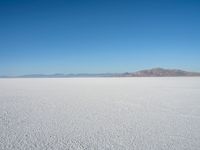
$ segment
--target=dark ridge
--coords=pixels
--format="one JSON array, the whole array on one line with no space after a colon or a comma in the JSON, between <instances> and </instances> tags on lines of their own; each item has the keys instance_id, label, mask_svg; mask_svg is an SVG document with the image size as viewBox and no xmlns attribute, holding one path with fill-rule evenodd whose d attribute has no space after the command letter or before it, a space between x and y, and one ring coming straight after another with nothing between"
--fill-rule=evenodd
<instances>
[{"instance_id":1,"label":"dark ridge","mask_svg":"<svg viewBox=\"0 0 200 150\"><path fill-rule=\"evenodd\" d=\"M143 70L127 74L129 75L127 76L138 77L171 77L186 76L200 76L200 73L198 72L191 72L185 71L178 69L171 69L157 68L153 68L151 69Z\"/></svg>"},{"instance_id":2,"label":"dark ridge","mask_svg":"<svg viewBox=\"0 0 200 150\"><path fill-rule=\"evenodd\" d=\"M34 74L18 76L0 76L0 78L65 78L82 77L189 77L200 76L200 73L198 72L190 72L178 69L171 69L157 68L154 68L150 69L142 70L135 72L117 73L110 73L92 74L87 73L75 74L61 74L61 73L45 75L46 74Z\"/></svg>"}]
</instances>

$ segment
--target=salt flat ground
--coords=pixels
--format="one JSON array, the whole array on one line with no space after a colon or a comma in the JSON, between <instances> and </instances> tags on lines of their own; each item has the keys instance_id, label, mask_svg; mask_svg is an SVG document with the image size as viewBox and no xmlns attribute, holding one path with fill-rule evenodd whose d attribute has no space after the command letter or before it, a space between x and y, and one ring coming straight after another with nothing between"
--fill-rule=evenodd
<instances>
[{"instance_id":1,"label":"salt flat ground","mask_svg":"<svg viewBox=\"0 0 200 150\"><path fill-rule=\"evenodd\" d=\"M111 149L116 150L184 150L200 150L200 77L189 78L176 77L174 78L76 78L54 79L0 79L0 150L49 150L53 149L57 150L61 149L78 150L88 150L92 149L97 150Z\"/></svg>"}]
</instances>

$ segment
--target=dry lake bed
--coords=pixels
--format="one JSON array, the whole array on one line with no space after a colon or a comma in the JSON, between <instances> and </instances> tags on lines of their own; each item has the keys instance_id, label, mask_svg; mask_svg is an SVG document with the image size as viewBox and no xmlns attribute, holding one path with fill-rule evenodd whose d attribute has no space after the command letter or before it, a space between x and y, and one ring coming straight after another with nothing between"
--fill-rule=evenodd
<instances>
[{"instance_id":1,"label":"dry lake bed","mask_svg":"<svg viewBox=\"0 0 200 150\"><path fill-rule=\"evenodd\" d=\"M200 78L196 77L170 77L168 78L162 77L160 78L56 78L52 78L5 79L0 79L0 149L3 150L200 150Z\"/></svg>"}]
</instances>

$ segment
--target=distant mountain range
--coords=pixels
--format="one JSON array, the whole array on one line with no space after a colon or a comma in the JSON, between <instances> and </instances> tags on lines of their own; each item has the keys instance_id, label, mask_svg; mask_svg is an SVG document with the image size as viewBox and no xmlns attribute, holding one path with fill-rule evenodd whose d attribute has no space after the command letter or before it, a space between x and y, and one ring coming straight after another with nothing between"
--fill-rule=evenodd
<instances>
[{"instance_id":1,"label":"distant mountain range","mask_svg":"<svg viewBox=\"0 0 200 150\"><path fill-rule=\"evenodd\" d=\"M2 78L60 78L85 77L185 77L196 76L200 76L200 72L191 72L185 71L178 69L173 69L155 68L151 68L153 69L148 69L135 72L117 73L111 73L93 74L89 74L85 73L81 74L51 74L47 75L43 74L33 74L18 76L0 76Z\"/></svg>"},{"instance_id":2,"label":"distant mountain range","mask_svg":"<svg viewBox=\"0 0 200 150\"><path fill-rule=\"evenodd\" d=\"M143 70L131 73L126 73L122 74L122 76L137 77L170 77L185 76L200 76L200 73L198 72L191 72L185 71L178 69L170 69L158 68L155 68L151 69Z\"/></svg>"}]
</instances>

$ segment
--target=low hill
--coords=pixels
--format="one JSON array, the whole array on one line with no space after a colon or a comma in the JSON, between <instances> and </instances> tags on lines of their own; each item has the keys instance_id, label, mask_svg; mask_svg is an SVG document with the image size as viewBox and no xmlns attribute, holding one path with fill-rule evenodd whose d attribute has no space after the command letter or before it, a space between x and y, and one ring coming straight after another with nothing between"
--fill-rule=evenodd
<instances>
[{"instance_id":1,"label":"low hill","mask_svg":"<svg viewBox=\"0 0 200 150\"><path fill-rule=\"evenodd\" d=\"M184 76L200 76L200 73L196 72L191 72L185 71L178 69L170 69L158 68L155 68L151 69L143 70L131 73L125 73L121 76L137 77L169 77Z\"/></svg>"},{"instance_id":2,"label":"low hill","mask_svg":"<svg viewBox=\"0 0 200 150\"><path fill-rule=\"evenodd\" d=\"M65 78L82 77L171 77L192 76L200 76L200 73L198 72L191 72L185 71L178 69L170 69L158 68L155 68L151 69L143 70L135 72L117 73L110 73L92 74L88 73L76 74L47 74L49 75L41 74L33 74L18 76L0 76L0 78Z\"/></svg>"}]
</instances>

